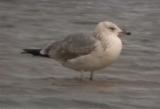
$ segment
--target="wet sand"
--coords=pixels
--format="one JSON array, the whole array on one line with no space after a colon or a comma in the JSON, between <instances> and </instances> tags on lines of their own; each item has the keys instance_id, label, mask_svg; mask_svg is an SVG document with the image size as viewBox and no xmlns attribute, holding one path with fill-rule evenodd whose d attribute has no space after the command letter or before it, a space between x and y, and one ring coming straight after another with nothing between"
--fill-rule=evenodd
<instances>
[{"instance_id":1,"label":"wet sand","mask_svg":"<svg viewBox=\"0 0 160 109\"><path fill-rule=\"evenodd\" d=\"M160 0L134 0L130 1L126 0L78 0L9 0L0 0L0 109L160 109L160 43L159 45L160 37L159 29L160 19L159 21L160 4ZM123 44L124 46L123 51L118 61L111 66L96 73L94 81L90 81L86 78L83 82L79 80L79 73L63 67L58 63L51 59L36 57L29 55L21 55L21 49L28 47L42 47L52 40L56 40L63 39L67 33L68 34L82 32L92 31L97 23L104 20L110 20L128 29L134 34L131 36L127 36L123 38Z\"/></svg>"}]
</instances>

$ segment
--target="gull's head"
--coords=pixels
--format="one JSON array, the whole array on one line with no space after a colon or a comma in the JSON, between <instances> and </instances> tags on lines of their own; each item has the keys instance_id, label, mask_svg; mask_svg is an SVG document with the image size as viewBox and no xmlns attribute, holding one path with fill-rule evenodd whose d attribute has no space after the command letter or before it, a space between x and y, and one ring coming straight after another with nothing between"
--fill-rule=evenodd
<instances>
[{"instance_id":1,"label":"gull's head","mask_svg":"<svg viewBox=\"0 0 160 109\"><path fill-rule=\"evenodd\" d=\"M102 22L101 22L97 25L96 30L96 32L107 35L108 36L112 35L113 36L119 36L126 35L130 35L131 33L126 31L122 29L112 22L106 21Z\"/></svg>"}]
</instances>

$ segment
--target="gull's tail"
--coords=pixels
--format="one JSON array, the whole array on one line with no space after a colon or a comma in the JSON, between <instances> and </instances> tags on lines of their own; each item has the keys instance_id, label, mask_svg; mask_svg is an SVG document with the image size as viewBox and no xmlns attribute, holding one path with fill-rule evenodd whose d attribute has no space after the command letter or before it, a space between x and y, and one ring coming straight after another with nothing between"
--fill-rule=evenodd
<instances>
[{"instance_id":1,"label":"gull's tail","mask_svg":"<svg viewBox=\"0 0 160 109\"><path fill-rule=\"evenodd\" d=\"M48 57L48 55L46 54L42 54L41 51L43 49L23 49L23 52L21 53L26 54L32 54L33 56L37 56Z\"/></svg>"}]
</instances>

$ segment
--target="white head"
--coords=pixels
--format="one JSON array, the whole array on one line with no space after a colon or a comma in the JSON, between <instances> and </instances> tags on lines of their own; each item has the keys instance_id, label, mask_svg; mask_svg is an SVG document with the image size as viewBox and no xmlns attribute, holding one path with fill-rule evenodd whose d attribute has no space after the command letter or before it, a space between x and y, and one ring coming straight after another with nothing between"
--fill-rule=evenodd
<instances>
[{"instance_id":1,"label":"white head","mask_svg":"<svg viewBox=\"0 0 160 109\"><path fill-rule=\"evenodd\" d=\"M129 35L132 33L128 32L127 32L118 27L117 25L113 23L108 21L103 21L105 22L100 22L97 26L95 32L99 34L103 34L101 35L105 34L105 36L110 36L108 35L116 36L120 36L124 34Z\"/></svg>"}]
</instances>

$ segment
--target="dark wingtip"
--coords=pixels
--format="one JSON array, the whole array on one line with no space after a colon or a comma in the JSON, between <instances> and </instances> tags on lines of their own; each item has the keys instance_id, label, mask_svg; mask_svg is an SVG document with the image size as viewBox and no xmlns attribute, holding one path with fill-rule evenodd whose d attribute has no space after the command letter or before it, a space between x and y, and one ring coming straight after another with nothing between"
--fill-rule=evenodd
<instances>
[{"instance_id":1,"label":"dark wingtip","mask_svg":"<svg viewBox=\"0 0 160 109\"><path fill-rule=\"evenodd\" d=\"M40 52L41 49L22 49L24 50L20 53L23 54L31 54L35 56L41 55Z\"/></svg>"},{"instance_id":2,"label":"dark wingtip","mask_svg":"<svg viewBox=\"0 0 160 109\"><path fill-rule=\"evenodd\" d=\"M49 57L48 54L44 54L44 55L40 53L41 49L21 49L24 50L20 53L23 54L30 54L34 56L40 56L45 57Z\"/></svg>"}]
</instances>

